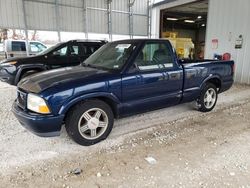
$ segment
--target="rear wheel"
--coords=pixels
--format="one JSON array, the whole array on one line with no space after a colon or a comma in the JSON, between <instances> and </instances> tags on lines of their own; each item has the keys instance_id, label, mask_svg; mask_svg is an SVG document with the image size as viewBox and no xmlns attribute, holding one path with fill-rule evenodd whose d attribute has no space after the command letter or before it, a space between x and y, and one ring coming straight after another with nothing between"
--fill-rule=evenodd
<instances>
[{"instance_id":1,"label":"rear wheel","mask_svg":"<svg viewBox=\"0 0 250 188\"><path fill-rule=\"evenodd\" d=\"M208 83L203 89L199 98L200 99L197 99L198 110L203 112L207 112L212 110L215 106L217 102L218 94L218 93L217 89L215 85L211 83Z\"/></svg>"},{"instance_id":2,"label":"rear wheel","mask_svg":"<svg viewBox=\"0 0 250 188\"><path fill-rule=\"evenodd\" d=\"M68 134L75 142L81 145L87 146L95 144L107 138L111 131L113 126L114 117L111 108L107 104L102 101L98 100L89 100L79 104L74 107L68 114L66 118L65 126Z\"/></svg>"}]
</instances>

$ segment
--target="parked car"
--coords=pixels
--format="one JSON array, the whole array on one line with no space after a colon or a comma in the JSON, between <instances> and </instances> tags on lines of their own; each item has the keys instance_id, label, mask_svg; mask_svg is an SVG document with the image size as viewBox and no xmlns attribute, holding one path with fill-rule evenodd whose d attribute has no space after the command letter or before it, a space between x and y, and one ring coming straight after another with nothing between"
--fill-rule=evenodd
<instances>
[{"instance_id":1,"label":"parked car","mask_svg":"<svg viewBox=\"0 0 250 188\"><path fill-rule=\"evenodd\" d=\"M35 56L26 57L18 58L11 58L0 62L0 80L8 83L12 85L16 85L21 79L32 74L46 70L58 68L78 65L82 62L104 44L106 43L106 41L88 40L71 40L71 41L60 43L50 48Z\"/></svg>"},{"instance_id":2,"label":"parked car","mask_svg":"<svg viewBox=\"0 0 250 188\"><path fill-rule=\"evenodd\" d=\"M46 45L38 41L28 41L28 48L25 40L11 40L9 39L4 41L4 46L5 58L16 57L23 57L27 56L27 51L25 50L29 49L28 50L29 55L35 55L47 49Z\"/></svg>"},{"instance_id":3,"label":"parked car","mask_svg":"<svg viewBox=\"0 0 250 188\"><path fill-rule=\"evenodd\" d=\"M186 64L178 60L176 54L168 40L146 39L140 39L136 40L127 40L112 42L107 44L102 47L85 61L81 66L64 68L45 72L23 79L18 85L17 98L13 105L13 111L16 117L22 125L36 134L45 137L59 135L62 125L65 124L68 134L76 142L82 145L92 145L106 138L109 134L113 126L114 118L118 118L155 109L166 107L192 101L197 101L198 109L203 112L211 111L216 105L218 94L229 89L233 85L234 65L234 61L213 61L195 62Z\"/></svg>"}]
</instances>

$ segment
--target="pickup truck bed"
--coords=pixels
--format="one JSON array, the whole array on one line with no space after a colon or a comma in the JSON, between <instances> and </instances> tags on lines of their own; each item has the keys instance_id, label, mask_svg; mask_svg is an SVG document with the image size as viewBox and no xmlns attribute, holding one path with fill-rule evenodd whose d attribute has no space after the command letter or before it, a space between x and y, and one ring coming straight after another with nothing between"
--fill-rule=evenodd
<instances>
[{"instance_id":1,"label":"pickup truck bed","mask_svg":"<svg viewBox=\"0 0 250 188\"><path fill-rule=\"evenodd\" d=\"M225 61L205 60L207 61L203 61L192 63L182 64L185 73L183 91L183 101L181 102L188 102L193 100L196 99L200 92L200 90L202 86L205 82L209 80L213 82L219 89L219 93L227 90L231 87L233 83L234 65L234 61Z\"/></svg>"}]
</instances>

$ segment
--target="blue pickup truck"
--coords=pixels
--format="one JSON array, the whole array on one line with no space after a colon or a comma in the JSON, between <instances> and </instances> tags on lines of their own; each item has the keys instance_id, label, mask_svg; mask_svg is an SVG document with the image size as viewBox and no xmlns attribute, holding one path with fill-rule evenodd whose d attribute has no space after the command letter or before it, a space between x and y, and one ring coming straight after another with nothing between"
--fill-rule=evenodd
<instances>
[{"instance_id":1,"label":"blue pickup truck","mask_svg":"<svg viewBox=\"0 0 250 188\"><path fill-rule=\"evenodd\" d=\"M56 69L36 74L23 79L18 84L17 98L14 103L12 110L16 117L23 126L38 135L46 137L59 135L62 125L65 125L67 132L72 139L79 144L84 145L91 145L99 142L107 137L112 130L114 119L165 107L187 102L196 101L199 110L203 112L207 112L212 110L216 104L218 94L229 89L233 85L234 69L234 61L221 61L185 62L178 59L174 50L168 40L154 39L138 39L136 40L125 40L112 42L105 45L98 50L79 66Z\"/></svg>"}]
</instances>

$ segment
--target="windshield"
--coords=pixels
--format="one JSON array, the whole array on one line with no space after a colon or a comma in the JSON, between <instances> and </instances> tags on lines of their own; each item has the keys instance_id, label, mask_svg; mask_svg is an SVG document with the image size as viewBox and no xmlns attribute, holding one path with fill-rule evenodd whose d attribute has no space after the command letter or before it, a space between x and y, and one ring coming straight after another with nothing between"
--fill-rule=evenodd
<instances>
[{"instance_id":1,"label":"windshield","mask_svg":"<svg viewBox=\"0 0 250 188\"><path fill-rule=\"evenodd\" d=\"M121 69L136 47L136 43L132 43L124 42L125 43L120 42L117 42L113 43L109 43L105 45L98 50L84 62L84 65L100 68L112 70L116 70Z\"/></svg>"},{"instance_id":2,"label":"windshield","mask_svg":"<svg viewBox=\"0 0 250 188\"><path fill-rule=\"evenodd\" d=\"M48 48L40 53L38 54L42 55L45 55L50 52L52 51L62 44L63 43L57 43L57 44Z\"/></svg>"}]
</instances>

